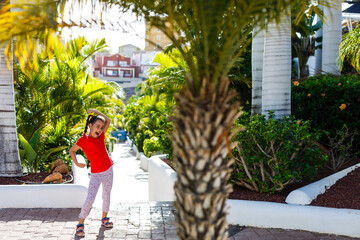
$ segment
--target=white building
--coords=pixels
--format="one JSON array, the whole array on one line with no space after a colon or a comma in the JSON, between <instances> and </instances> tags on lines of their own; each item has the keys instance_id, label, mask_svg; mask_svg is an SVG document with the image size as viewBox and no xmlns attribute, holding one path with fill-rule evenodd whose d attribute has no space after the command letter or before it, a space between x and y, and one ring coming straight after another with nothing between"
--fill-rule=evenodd
<instances>
[{"instance_id":1,"label":"white building","mask_svg":"<svg viewBox=\"0 0 360 240\"><path fill-rule=\"evenodd\" d=\"M134 51L131 58L132 60L132 65L139 66L140 68L139 77L146 78L148 74L149 70L149 69L160 65L158 63L154 63L153 60L157 53L157 51Z\"/></svg>"},{"instance_id":2,"label":"white building","mask_svg":"<svg viewBox=\"0 0 360 240\"><path fill-rule=\"evenodd\" d=\"M118 52L121 55L125 57L131 58L133 53L133 52L141 50L140 49L140 48L135 46L131 44L125 44L127 45L123 45L119 47Z\"/></svg>"}]
</instances>

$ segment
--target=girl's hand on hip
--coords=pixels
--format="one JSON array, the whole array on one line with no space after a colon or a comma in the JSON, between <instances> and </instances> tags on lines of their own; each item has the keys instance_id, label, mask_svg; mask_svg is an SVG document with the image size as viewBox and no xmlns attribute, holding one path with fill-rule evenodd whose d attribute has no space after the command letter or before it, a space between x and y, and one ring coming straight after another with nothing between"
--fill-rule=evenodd
<instances>
[{"instance_id":1,"label":"girl's hand on hip","mask_svg":"<svg viewBox=\"0 0 360 240\"><path fill-rule=\"evenodd\" d=\"M80 167L78 168L82 168L86 167L86 164L84 163L77 163L76 166Z\"/></svg>"}]
</instances>

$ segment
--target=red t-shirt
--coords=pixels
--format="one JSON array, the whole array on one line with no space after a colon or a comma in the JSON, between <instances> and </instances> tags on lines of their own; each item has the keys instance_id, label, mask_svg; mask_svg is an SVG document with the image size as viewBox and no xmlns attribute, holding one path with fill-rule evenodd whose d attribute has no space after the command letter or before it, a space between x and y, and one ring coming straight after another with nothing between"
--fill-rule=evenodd
<instances>
[{"instance_id":1,"label":"red t-shirt","mask_svg":"<svg viewBox=\"0 0 360 240\"><path fill-rule=\"evenodd\" d=\"M77 145L82 148L87 157L90 162L91 169L91 173L96 173L103 172L109 169L113 164L113 162L111 158L110 158L106 149L105 142L105 136L103 132L98 138L94 138L87 135L82 136L77 142L76 145Z\"/></svg>"}]
</instances>

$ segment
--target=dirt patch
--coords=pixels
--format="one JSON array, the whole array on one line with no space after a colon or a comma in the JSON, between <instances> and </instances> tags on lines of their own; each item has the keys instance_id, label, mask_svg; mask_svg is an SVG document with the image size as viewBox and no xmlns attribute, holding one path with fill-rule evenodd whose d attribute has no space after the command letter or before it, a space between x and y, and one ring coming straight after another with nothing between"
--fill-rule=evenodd
<instances>
[{"instance_id":1,"label":"dirt patch","mask_svg":"<svg viewBox=\"0 0 360 240\"><path fill-rule=\"evenodd\" d=\"M322 194L317 197L310 205L317 206L338 208L359 209L360 211L360 168L358 168L339 180ZM285 203L286 198L290 192L297 189L324 178L334 173L328 168L325 167L318 170L318 174L313 179L307 178L302 181L287 186L283 191L272 194L264 194L251 191L243 187L237 186L238 185L233 186L233 192L229 195L229 199L276 202L279 203ZM352 166L360 162L360 159L352 159L345 164L342 169ZM174 167L169 159L161 159L172 168L174 169Z\"/></svg>"},{"instance_id":2,"label":"dirt patch","mask_svg":"<svg viewBox=\"0 0 360 240\"><path fill-rule=\"evenodd\" d=\"M319 206L337 208L360 209L360 168L358 167L353 171L349 173L344 177L340 179L323 194L320 195L310 204L314 206Z\"/></svg>"},{"instance_id":3,"label":"dirt patch","mask_svg":"<svg viewBox=\"0 0 360 240\"><path fill-rule=\"evenodd\" d=\"M0 185L21 185L25 183L26 184L41 184L43 181L49 174L48 172L42 172L38 173L31 173L27 175L25 174L21 177L11 178L13 177L0 177ZM65 181L70 181L69 183L73 183L72 178L73 175L71 171L70 174L62 174Z\"/></svg>"}]
</instances>

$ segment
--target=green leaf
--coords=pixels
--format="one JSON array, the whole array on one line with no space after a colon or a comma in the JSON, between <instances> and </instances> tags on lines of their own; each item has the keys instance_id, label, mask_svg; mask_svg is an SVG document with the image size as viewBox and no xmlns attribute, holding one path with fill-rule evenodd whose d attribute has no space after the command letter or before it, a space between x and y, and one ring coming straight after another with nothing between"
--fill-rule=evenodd
<instances>
[{"instance_id":1,"label":"green leaf","mask_svg":"<svg viewBox=\"0 0 360 240\"><path fill-rule=\"evenodd\" d=\"M35 159L37 155L33 148L32 147L26 139L20 134L19 135L19 139L22 146L25 152L27 158L29 162L34 162Z\"/></svg>"},{"instance_id":2,"label":"green leaf","mask_svg":"<svg viewBox=\"0 0 360 240\"><path fill-rule=\"evenodd\" d=\"M25 150L19 149L20 158L23 158L25 155Z\"/></svg>"},{"instance_id":3,"label":"green leaf","mask_svg":"<svg viewBox=\"0 0 360 240\"><path fill-rule=\"evenodd\" d=\"M49 149L41 159L43 160L41 161L44 161L49 158L50 155L54 153L59 152L67 148L66 146L59 146L61 147L53 148Z\"/></svg>"},{"instance_id":4,"label":"green leaf","mask_svg":"<svg viewBox=\"0 0 360 240\"><path fill-rule=\"evenodd\" d=\"M31 139L30 140L30 144L34 151L36 152L39 138L41 130L42 129L38 129L33 135Z\"/></svg>"}]
</instances>

